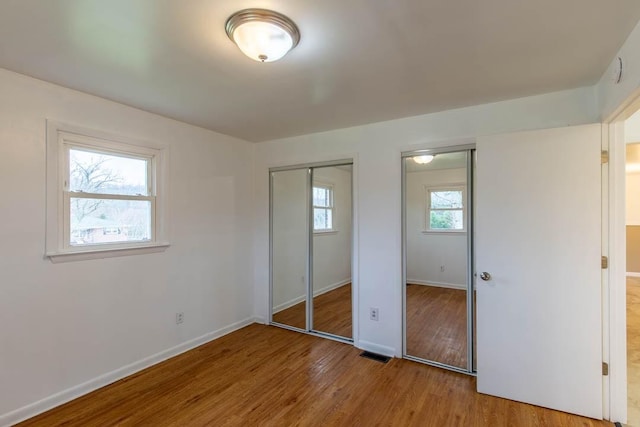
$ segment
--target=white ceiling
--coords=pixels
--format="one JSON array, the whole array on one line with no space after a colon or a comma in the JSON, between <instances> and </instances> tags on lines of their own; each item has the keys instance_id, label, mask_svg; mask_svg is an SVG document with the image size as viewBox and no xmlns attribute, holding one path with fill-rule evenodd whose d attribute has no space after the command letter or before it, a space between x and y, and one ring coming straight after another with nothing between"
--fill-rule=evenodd
<instances>
[{"instance_id":1,"label":"white ceiling","mask_svg":"<svg viewBox=\"0 0 640 427\"><path fill-rule=\"evenodd\" d=\"M640 17L640 0L629 0L303 0L0 0L0 67L19 72L247 140L260 141L380 121L594 84L599 78ZM292 17L303 34L299 46L278 63L261 64L244 57L225 35L224 22L234 11L249 7L271 8Z\"/></svg>"}]
</instances>

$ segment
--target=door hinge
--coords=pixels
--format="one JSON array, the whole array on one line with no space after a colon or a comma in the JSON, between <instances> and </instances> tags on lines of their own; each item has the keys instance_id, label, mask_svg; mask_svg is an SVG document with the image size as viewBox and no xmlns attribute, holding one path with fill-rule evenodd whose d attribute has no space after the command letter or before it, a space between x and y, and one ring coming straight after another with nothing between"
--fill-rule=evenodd
<instances>
[{"instance_id":1,"label":"door hinge","mask_svg":"<svg viewBox=\"0 0 640 427\"><path fill-rule=\"evenodd\" d=\"M602 364L602 375L604 376L608 376L609 374L609 367L608 363L604 362Z\"/></svg>"},{"instance_id":2,"label":"door hinge","mask_svg":"<svg viewBox=\"0 0 640 427\"><path fill-rule=\"evenodd\" d=\"M601 151L601 163L604 164L608 163L609 161L609 152L607 151Z\"/></svg>"},{"instance_id":3,"label":"door hinge","mask_svg":"<svg viewBox=\"0 0 640 427\"><path fill-rule=\"evenodd\" d=\"M601 268L603 269L607 269L608 267L608 257L604 256L602 256L601 259Z\"/></svg>"}]
</instances>

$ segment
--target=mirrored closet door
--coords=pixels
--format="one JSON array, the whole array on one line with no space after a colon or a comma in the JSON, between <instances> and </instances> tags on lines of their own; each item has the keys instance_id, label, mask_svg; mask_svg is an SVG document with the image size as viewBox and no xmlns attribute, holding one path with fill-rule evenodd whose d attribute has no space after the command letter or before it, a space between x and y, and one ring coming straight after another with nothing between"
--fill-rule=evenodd
<instances>
[{"instance_id":1,"label":"mirrored closet door","mask_svg":"<svg viewBox=\"0 0 640 427\"><path fill-rule=\"evenodd\" d=\"M403 222L404 260L404 357L410 359L470 374L474 371L474 299L472 268L472 216L473 150L467 147L457 151L427 150L403 154Z\"/></svg>"},{"instance_id":2,"label":"mirrored closet door","mask_svg":"<svg viewBox=\"0 0 640 427\"><path fill-rule=\"evenodd\" d=\"M271 324L347 341L352 341L352 286L351 282L352 242L352 167L351 160L298 167L271 169L270 207L271 291Z\"/></svg>"},{"instance_id":3,"label":"mirrored closet door","mask_svg":"<svg viewBox=\"0 0 640 427\"><path fill-rule=\"evenodd\" d=\"M308 169L277 171L271 174L271 273L273 286L271 294L272 310L272 321L295 328L306 329L307 272L308 268L308 262L305 249L308 245L308 221L309 215L308 202L309 194L307 186L308 176Z\"/></svg>"},{"instance_id":4,"label":"mirrored closet door","mask_svg":"<svg viewBox=\"0 0 640 427\"><path fill-rule=\"evenodd\" d=\"M313 239L312 244L313 289L312 322L311 329L340 337L352 338L352 288L351 284L352 194L352 165L343 165L339 166L312 168Z\"/></svg>"}]
</instances>

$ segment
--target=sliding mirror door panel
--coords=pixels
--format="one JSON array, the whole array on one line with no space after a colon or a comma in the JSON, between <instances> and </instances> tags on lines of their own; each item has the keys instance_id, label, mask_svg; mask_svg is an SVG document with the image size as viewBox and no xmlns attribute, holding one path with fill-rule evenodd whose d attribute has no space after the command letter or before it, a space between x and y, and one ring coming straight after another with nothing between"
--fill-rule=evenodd
<instances>
[{"instance_id":1,"label":"sliding mirror door panel","mask_svg":"<svg viewBox=\"0 0 640 427\"><path fill-rule=\"evenodd\" d=\"M309 221L308 198L308 179L309 169L301 169L271 172L271 179L271 284L272 322L307 330L306 318L307 280L308 260L307 256Z\"/></svg>"},{"instance_id":2,"label":"sliding mirror door panel","mask_svg":"<svg viewBox=\"0 0 640 427\"><path fill-rule=\"evenodd\" d=\"M405 355L416 359L450 367L464 371L473 371L473 366L469 363L471 343L469 337L472 333L470 299L470 224L471 209L469 189L470 151L438 153L428 162L424 162L430 159L418 155L404 158L405 266Z\"/></svg>"},{"instance_id":3,"label":"sliding mirror door panel","mask_svg":"<svg viewBox=\"0 0 640 427\"><path fill-rule=\"evenodd\" d=\"M312 168L312 219L313 223L312 238L312 283L313 287L312 330L345 338L352 338L351 248L352 242L352 165L340 165Z\"/></svg>"}]
</instances>

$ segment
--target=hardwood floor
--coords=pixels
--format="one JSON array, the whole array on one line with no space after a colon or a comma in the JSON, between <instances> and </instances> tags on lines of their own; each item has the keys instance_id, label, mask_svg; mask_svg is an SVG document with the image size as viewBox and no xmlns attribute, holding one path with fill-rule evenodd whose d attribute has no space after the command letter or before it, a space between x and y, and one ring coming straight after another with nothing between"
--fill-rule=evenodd
<instances>
[{"instance_id":1,"label":"hardwood floor","mask_svg":"<svg viewBox=\"0 0 640 427\"><path fill-rule=\"evenodd\" d=\"M407 354L463 368L467 367L466 316L466 291L421 285L409 284L407 288ZM351 299L351 283L314 298L314 330L351 338L352 334L351 317L352 304ZM274 321L305 329L305 303L301 302L274 315Z\"/></svg>"},{"instance_id":2,"label":"hardwood floor","mask_svg":"<svg viewBox=\"0 0 640 427\"><path fill-rule=\"evenodd\" d=\"M317 331L326 332L343 337L352 338L352 296L351 285L350 283L325 293L314 297L314 322L313 329ZM305 301L274 314L274 321L280 323L305 329Z\"/></svg>"},{"instance_id":3,"label":"hardwood floor","mask_svg":"<svg viewBox=\"0 0 640 427\"><path fill-rule=\"evenodd\" d=\"M425 359L463 368L467 368L467 333L466 290L450 289L431 286L412 284L407 284L407 309L406 326L407 354Z\"/></svg>"},{"instance_id":4,"label":"hardwood floor","mask_svg":"<svg viewBox=\"0 0 640 427\"><path fill-rule=\"evenodd\" d=\"M475 378L400 359L394 359L385 364L359 357L360 351L349 345L273 327L254 324L124 379L25 422L21 426L237 426L473 426L477 427L526 426L611 426L607 423L476 393Z\"/></svg>"},{"instance_id":5,"label":"hardwood floor","mask_svg":"<svg viewBox=\"0 0 640 427\"><path fill-rule=\"evenodd\" d=\"M628 277L627 280L627 354L628 408L628 421L626 425L640 427L640 278Z\"/></svg>"}]
</instances>

